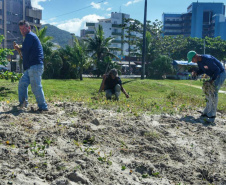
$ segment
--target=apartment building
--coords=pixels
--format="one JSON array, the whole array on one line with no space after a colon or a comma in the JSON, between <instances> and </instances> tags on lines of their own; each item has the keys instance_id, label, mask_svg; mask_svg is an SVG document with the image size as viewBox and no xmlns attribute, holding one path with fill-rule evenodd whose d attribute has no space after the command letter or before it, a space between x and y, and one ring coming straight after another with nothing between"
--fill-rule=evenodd
<instances>
[{"instance_id":1,"label":"apartment building","mask_svg":"<svg viewBox=\"0 0 226 185\"><path fill-rule=\"evenodd\" d=\"M226 40L226 24L225 11L225 7L223 3L206 3L194 2L188 6L187 11L186 13L177 14L171 13L163 13L162 18L164 35L170 35L172 36L177 35L181 35L201 38L205 38L206 36L210 37L214 37L221 36L222 40Z\"/></svg>"},{"instance_id":2,"label":"apartment building","mask_svg":"<svg viewBox=\"0 0 226 185\"><path fill-rule=\"evenodd\" d=\"M31 4L31 0L0 0L0 34L4 36L4 40L2 44L2 47L7 48L13 48L13 41L15 41L19 43L22 43L23 38L19 30L18 23L21 20L26 20L30 23L32 30L36 25L39 29L41 26L40 21L42 17L42 10L37 9L32 7ZM15 55L13 58L17 57Z\"/></svg>"},{"instance_id":3,"label":"apartment building","mask_svg":"<svg viewBox=\"0 0 226 185\"><path fill-rule=\"evenodd\" d=\"M134 46L128 45L130 44L123 42L126 40L128 40L128 36L126 39L126 35L128 35L127 31L124 29L122 29L122 25L126 24L125 23L125 19L129 19L130 17L130 15L122 13L112 12L111 15L111 17L107 19L99 19L97 23L95 23L87 22L86 25L88 28L89 29L81 30L81 37L89 37L87 36L93 37L95 32L95 28L96 30L100 24L103 28L104 34L105 34L105 38L111 37L114 38L114 39L111 46L116 48L120 48L120 51L114 51L114 54L120 56L118 57L124 56L128 56L129 54L129 49L131 49L132 50ZM132 33L131 31L131 35L136 35L139 36L137 37L142 36L137 33Z\"/></svg>"}]
</instances>

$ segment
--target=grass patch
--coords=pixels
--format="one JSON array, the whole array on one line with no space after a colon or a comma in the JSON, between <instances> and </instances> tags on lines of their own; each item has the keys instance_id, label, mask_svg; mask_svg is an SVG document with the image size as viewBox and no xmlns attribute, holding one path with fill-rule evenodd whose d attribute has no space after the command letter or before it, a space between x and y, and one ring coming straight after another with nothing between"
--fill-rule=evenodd
<instances>
[{"instance_id":1,"label":"grass patch","mask_svg":"<svg viewBox=\"0 0 226 185\"><path fill-rule=\"evenodd\" d=\"M101 79L89 78L84 78L84 81L76 80L42 80L43 87L47 103L49 102L53 103L58 101L65 102L83 102L91 108L95 109L99 108L110 109L114 109L118 112L128 112L137 115L142 112L148 111L148 112L157 114L165 112L166 113L172 114L189 110L193 110L199 107L205 107L205 98L201 89L196 88L193 86L202 86L202 81L178 80L151 80L147 79L143 80L137 79L122 79L123 85L126 90L129 94L131 98L127 99L122 92L119 101L106 101L105 97L105 93L98 93L101 81ZM18 97L17 90L18 86L18 82L12 83L10 81L0 80L1 85L0 90L0 101L11 102L17 101ZM224 101L226 94L219 94L219 100L218 109L223 112L226 112L226 104ZM36 102L35 98L29 86L29 102L34 103Z\"/></svg>"}]
</instances>

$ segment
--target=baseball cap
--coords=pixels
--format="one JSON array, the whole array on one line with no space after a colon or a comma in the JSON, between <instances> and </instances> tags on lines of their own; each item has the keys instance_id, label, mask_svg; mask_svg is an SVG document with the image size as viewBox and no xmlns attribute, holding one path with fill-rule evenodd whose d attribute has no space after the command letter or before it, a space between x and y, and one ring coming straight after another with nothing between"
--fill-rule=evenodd
<instances>
[{"instance_id":1,"label":"baseball cap","mask_svg":"<svg viewBox=\"0 0 226 185\"><path fill-rule=\"evenodd\" d=\"M189 51L187 54L188 63L189 63L193 60L192 59L196 54L196 52L194 51Z\"/></svg>"}]
</instances>

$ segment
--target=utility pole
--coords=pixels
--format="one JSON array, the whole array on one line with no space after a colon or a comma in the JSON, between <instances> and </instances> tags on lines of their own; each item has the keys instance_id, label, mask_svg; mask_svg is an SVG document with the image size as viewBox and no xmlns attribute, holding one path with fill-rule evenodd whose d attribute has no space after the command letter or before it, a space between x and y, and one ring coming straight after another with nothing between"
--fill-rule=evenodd
<instances>
[{"instance_id":1,"label":"utility pole","mask_svg":"<svg viewBox=\"0 0 226 185\"><path fill-rule=\"evenodd\" d=\"M141 79L144 79L145 73L145 61L146 45L146 25L147 9L147 0L145 0L144 15L144 20L143 35L143 42L142 57L142 68Z\"/></svg>"},{"instance_id":2,"label":"utility pole","mask_svg":"<svg viewBox=\"0 0 226 185\"><path fill-rule=\"evenodd\" d=\"M205 38L204 40L204 55L205 53Z\"/></svg>"}]
</instances>

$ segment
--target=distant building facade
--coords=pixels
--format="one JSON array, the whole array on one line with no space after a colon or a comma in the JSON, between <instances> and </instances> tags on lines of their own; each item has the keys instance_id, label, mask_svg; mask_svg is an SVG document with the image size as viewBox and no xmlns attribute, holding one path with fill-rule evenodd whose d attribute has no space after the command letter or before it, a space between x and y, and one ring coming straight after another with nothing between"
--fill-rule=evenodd
<instances>
[{"instance_id":1,"label":"distant building facade","mask_svg":"<svg viewBox=\"0 0 226 185\"><path fill-rule=\"evenodd\" d=\"M225 9L225 5L222 3L207 3L193 2L192 4L188 6L187 11L187 13L177 14L167 13L163 13L162 18L164 35L169 35L173 36L176 35L181 35L201 38L205 38L206 36L211 37L215 37L219 36L224 40L226 40L226 26Z\"/></svg>"},{"instance_id":2,"label":"distant building facade","mask_svg":"<svg viewBox=\"0 0 226 185\"><path fill-rule=\"evenodd\" d=\"M26 20L30 23L32 30L35 26L39 28L41 27L40 21L42 17L42 10L37 9L32 7L31 4L31 0L0 0L0 34L4 36L4 40L2 44L2 47L7 48L13 48L13 41L15 41L21 44L23 39L23 38L19 30L18 24L20 20Z\"/></svg>"},{"instance_id":3,"label":"distant building facade","mask_svg":"<svg viewBox=\"0 0 226 185\"><path fill-rule=\"evenodd\" d=\"M89 28L84 30L81 30L80 35L82 37L89 37L87 36L93 37L95 33L95 28L96 30L100 24L103 28L104 33L106 38L110 37L115 38L113 39L111 47L120 48L121 51L114 51L114 54L120 56L127 56L129 53L129 44L124 42L126 39L127 41L126 35L128 35L126 30L124 29L122 29L122 25L126 24L125 23L125 19L129 19L130 17L130 15L122 13L112 12L111 15L112 16L108 19L99 19L97 23L91 23L87 22L86 25ZM137 33L132 33L131 31L131 35L135 35L139 36L139 34ZM130 46L131 51L134 47L135 46Z\"/></svg>"}]
</instances>

